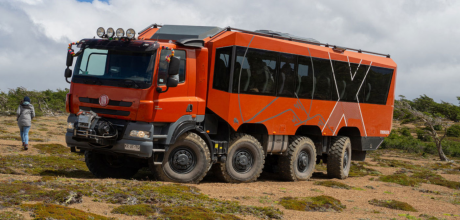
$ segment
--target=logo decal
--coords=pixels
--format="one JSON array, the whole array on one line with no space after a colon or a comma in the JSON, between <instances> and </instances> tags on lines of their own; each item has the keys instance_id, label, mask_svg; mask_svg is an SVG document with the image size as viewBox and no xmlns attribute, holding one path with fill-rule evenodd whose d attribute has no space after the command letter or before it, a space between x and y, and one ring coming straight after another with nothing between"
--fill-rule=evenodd
<instances>
[{"instance_id":1,"label":"logo decal","mask_svg":"<svg viewBox=\"0 0 460 220\"><path fill-rule=\"evenodd\" d=\"M107 106L107 105L109 101L109 97L107 95L104 95L100 96L99 100L99 104L104 107Z\"/></svg>"}]
</instances>

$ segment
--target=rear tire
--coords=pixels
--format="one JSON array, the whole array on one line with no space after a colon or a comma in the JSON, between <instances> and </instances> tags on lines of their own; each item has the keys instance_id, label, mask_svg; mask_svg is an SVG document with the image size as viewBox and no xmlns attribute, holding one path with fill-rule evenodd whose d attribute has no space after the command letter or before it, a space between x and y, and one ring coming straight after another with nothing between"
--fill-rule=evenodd
<instances>
[{"instance_id":1,"label":"rear tire","mask_svg":"<svg viewBox=\"0 0 460 220\"><path fill-rule=\"evenodd\" d=\"M332 137L332 145L330 149L329 148L329 153L327 161L327 175L331 178L346 179L349 174L351 163L351 154L352 152L350 138L343 136Z\"/></svg>"},{"instance_id":2,"label":"rear tire","mask_svg":"<svg viewBox=\"0 0 460 220\"><path fill-rule=\"evenodd\" d=\"M311 139L301 136L291 136L289 139L290 144L285 155L279 156L278 164L280 169L280 176L283 180L292 181L304 181L310 179L313 173L315 167L316 161L316 149L314 144Z\"/></svg>"},{"instance_id":3,"label":"rear tire","mask_svg":"<svg viewBox=\"0 0 460 220\"><path fill-rule=\"evenodd\" d=\"M123 178L128 179L134 176L139 170L138 166L129 166L130 164L134 165L133 163L129 163L127 159L122 157L118 157L111 155L102 154L90 151L85 151L85 162L88 168L93 175L99 178Z\"/></svg>"},{"instance_id":4,"label":"rear tire","mask_svg":"<svg viewBox=\"0 0 460 220\"><path fill-rule=\"evenodd\" d=\"M241 133L237 133L232 138L229 145L228 154L226 162L214 164L212 168L214 175L222 181L231 183L255 182L260 175L264 166L264 153L261 145L257 139L250 135Z\"/></svg>"},{"instance_id":5,"label":"rear tire","mask_svg":"<svg viewBox=\"0 0 460 220\"><path fill-rule=\"evenodd\" d=\"M162 165L154 165L153 160L148 164L156 179L162 181L168 181L184 183L198 183L203 179L207 172L211 161L209 149L203 139L195 133L187 132L177 139L175 143L169 147L168 151L165 153Z\"/></svg>"}]
</instances>

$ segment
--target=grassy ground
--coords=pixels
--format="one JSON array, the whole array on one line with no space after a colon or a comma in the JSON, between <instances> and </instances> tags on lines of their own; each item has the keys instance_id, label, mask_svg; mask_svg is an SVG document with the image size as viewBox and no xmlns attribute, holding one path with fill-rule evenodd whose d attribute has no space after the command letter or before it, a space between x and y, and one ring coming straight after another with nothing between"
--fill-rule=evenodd
<instances>
[{"instance_id":1,"label":"grassy ground","mask_svg":"<svg viewBox=\"0 0 460 220\"><path fill-rule=\"evenodd\" d=\"M327 168L326 164L318 164L311 181L301 182L281 182L272 174L264 173L258 182L246 184L233 184L219 183L209 175L200 185L187 185L150 181L151 174L148 169L143 169L133 180L111 179L96 179L88 170L85 164L83 155L71 153L64 145L65 117L57 118L37 118L32 129L30 150L21 151L21 143L16 138L18 130L14 120L9 117L0 117L0 219L44 219L48 217L55 219L303 219L307 216L313 219L458 219L460 214L460 162L453 156L454 162L440 162L436 157L418 152L412 153L402 150L379 150L370 154L365 162L353 162L349 178L345 180L329 179L326 174Z\"/></svg>"}]
</instances>

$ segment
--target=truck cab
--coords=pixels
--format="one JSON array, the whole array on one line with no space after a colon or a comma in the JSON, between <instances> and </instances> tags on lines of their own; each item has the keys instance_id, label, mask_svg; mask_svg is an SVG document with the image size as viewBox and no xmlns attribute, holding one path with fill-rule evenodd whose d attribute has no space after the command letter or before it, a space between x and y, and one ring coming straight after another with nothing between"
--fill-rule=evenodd
<instances>
[{"instance_id":1,"label":"truck cab","mask_svg":"<svg viewBox=\"0 0 460 220\"><path fill-rule=\"evenodd\" d=\"M191 129L199 135L193 137L201 143L205 139L207 143L201 150L206 150L209 158L201 164L206 171L210 164L210 152L207 146L212 144L204 129L204 121L206 102L208 52L199 37L208 37L209 33L219 31L217 27L198 27L195 35L189 31L188 36L184 36L180 26L165 27L160 32L157 25L148 28L140 33L139 37L132 39L126 36L109 36L105 33L98 39L84 39L75 44L80 50L75 53L69 46L68 59L76 58L69 94L67 95L66 106L69 113L66 143L73 151L84 151L88 166L93 174L100 177L120 177L129 178L140 168L149 164L152 169L156 166L161 166L164 156L170 145L176 143L178 139ZM190 152L184 150L176 152L175 157L180 162L174 161L174 169L180 173L187 172L196 165L199 153ZM202 174L184 181L198 182L197 178L203 178ZM193 40L183 39L190 36Z\"/></svg>"}]
</instances>

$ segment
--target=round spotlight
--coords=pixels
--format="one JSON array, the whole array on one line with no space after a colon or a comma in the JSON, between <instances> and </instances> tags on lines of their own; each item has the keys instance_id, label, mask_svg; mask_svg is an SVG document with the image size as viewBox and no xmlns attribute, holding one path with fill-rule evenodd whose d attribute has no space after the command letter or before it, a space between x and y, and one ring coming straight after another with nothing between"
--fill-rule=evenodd
<instances>
[{"instance_id":1,"label":"round spotlight","mask_svg":"<svg viewBox=\"0 0 460 220\"><path fill-rule=\"evenodd\" d=\"M114 36L115 32L113 28L109 27L107 30L107 36L108 38L112 38Z\"/></svg>"},{"instance_id":2,"label":"round spotlight","mask_svg":"<svg viewBox=\"0 0 460 220\"><path fill-rule=\"evenodd\" d=\"M124 30L122 28L118 28L116 31L116 35L118 38L122 38L124 35Z\"/></svg>"},{"instance_id":3,"label":"round spotlight","mask_svg":"<svg viewBox=\"0 0 460 220\"><path fill-rule=\"evenodd\" d=\"M129 39L134 39L135 38L135 34L136 34L134 30L135 29L129 28L128 30L127 28L126 35Z\"/></svg>"},{"instance_id":4,"label":"round spotlight","mask_svg":"<svg viewBox=\"0 0 460 220\"><path fill-rule=\"evenodd\" d=\"M105 33L105 31L103 27L99 27L97 30L97 36L101 38L104 37Z\"/></svg>"}]
</instances>

